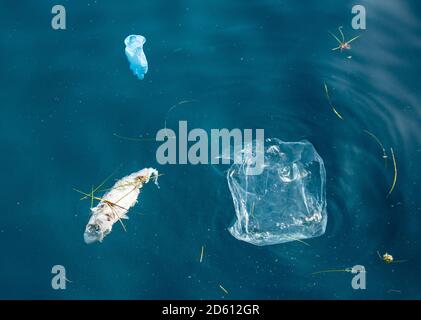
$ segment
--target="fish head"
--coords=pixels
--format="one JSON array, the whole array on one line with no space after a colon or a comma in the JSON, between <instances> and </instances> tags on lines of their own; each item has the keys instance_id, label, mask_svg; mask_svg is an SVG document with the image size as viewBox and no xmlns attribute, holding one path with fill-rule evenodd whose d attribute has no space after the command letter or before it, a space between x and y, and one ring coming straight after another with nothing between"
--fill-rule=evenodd
<instances>
[{"instance_id":1,"label":"fish head","mask_svg":"<svg viewBox=\"0 0 421 320\"><path fill-rule=\"evenodd\" d=\"M99 217L96 219L91 219L87 225L85 229L84 235L84 239L85 243L90 244L98 241L101 242L106 235L110 233L112 227L112 223L106 219L104 220Z\"/></svg>"},{"instance_id":2,"label":"fish head","mask_svg":"<svg viewBox=\"0 0 421 320\"><path fill-rule=\"evenodd\" d=\"M96 242L96 241L100 241L101 242L104 236L104 233L102 232L100 224L96 223L90 223L86 226L84 234L84 240L86 244L90 244Z\"/></svg>"}]
</instances>

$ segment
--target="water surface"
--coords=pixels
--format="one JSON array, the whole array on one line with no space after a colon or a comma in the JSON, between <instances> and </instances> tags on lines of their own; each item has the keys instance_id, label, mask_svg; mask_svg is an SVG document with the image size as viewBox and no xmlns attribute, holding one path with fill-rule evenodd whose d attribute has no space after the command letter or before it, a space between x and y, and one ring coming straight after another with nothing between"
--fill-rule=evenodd
<instances>
[{"instance_id":1,"label":"water surface","mask_svg":"<svg viewBox=\"0 0 421 320\"><path fill-rule=\"evenodd\" d=\"M353 1L306 1L305 5L295 1L195 1L191 0L114 2L106 1L75 2L62 0L67 12L67 31L54 31L50 26L52 1L4 1L0 7L0 92L2 116L0 120L2 183L2 218L0 224L0 298L49 299L295 299L342 299L421 298L420 251L421 202L419 197L421 144L419 75L421 71L420 4L416 1L360 1L367 9L367 31L354 31L350 24ZM156 142L133 142L116 138L114 132L126 136L153 135L161 128L169 108L182 100L196 101L176 107L168 116L168 126L176 128L178 120L187 120L190 128L264 128L266 137L275 137L287 141L309 139L324 160L327 172L327 195L329 219L325 235L308 241L310 247L297 242L265 247L257 247L234 239L226 229L234 217L234 209L222 167L184 165L158 166L155 158ZM116 178L151 165L164 173L159 191L152 184L146 186L124 232L118 225L102 244L88 246L83 241L83 230L89 218L89 201L80 201L72 187L88 190L119 167ZM145 50L150 69L142 82L132 75L125 57L123 39L130 34L143 34L146 38ZM317 270L351 267L358 263L367 269L367 290L352 290L352 275L347 273L312 275ZM392 147L396 156L398 171L397 185L391 196L386 199L393 177L391 158L385 168L380 147L364 131L375 133L388 151ZM362 37L354 42L351 51L342 54L329 50L337 44L328 33L341 25L349 38L361 33ZM53 290L50 285L52 265L65 265L70 281L66 290ZM396 259L409 259L405 264L384 265L377 256L376 250L392 253ZM340 120L331 110L324 95L323 82L327 82L336 107L345 120ZM202 244L206 246L203 264L198 262ZM226 295L218 288L220 283L230 292Z\"/></svg>"}]
</instances>

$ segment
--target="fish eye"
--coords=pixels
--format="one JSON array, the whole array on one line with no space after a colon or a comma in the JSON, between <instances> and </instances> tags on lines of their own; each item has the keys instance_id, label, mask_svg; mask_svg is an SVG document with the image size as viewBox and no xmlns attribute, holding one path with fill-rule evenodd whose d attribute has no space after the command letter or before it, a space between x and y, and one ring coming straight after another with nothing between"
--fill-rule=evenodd
<instances>
[{"instance_id":1,"label":"fish eye","mask_svg":"<svg viewBox=\"0 0 421 320\"><path fill-rule=\"evenodd\" d=\"M90 224L88 227L88 232L94 233L93 232L97 233L100 232L100 228L98 224Z\"/></svg>"}]
</instances>

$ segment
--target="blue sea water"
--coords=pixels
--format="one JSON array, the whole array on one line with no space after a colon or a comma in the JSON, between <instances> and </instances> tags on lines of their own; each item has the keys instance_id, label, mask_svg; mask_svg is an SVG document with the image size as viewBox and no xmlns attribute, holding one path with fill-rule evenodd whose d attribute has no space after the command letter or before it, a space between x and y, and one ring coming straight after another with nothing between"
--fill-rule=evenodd
<instances>
[{"instance_id":1,"label":"blue sea water","mask_svg":"<svg viewBox=\"0 0 421 320\"><path fill-rule=\"evenodd\" d=\"M6 1L0 3L0 97L1 105L0 132L2 181L1 185L0 256L0 298L7 299L421 299L421 243L420 158L421 154L420 107L421 38L420 5L418 1L393 1L359 0L367 8L367 29L359 32L351 28L353 1L231 0L124 1L59 1L67 11L67 30L51 29L51 9L58 1ZM227 230L235 214L223 168L209 165L157 165L155 154L158 144L152 141L127 141L114 135L153 137L163 127L166 116L168 127L176 128L179 120L187 120L190 128L265 128L265 136L288 141L307 139L312 142L324 161L327 173L328 224L325 235L307 241L310 247L297 241L273 246L259 247L234 239ZM115 179L145 167L157 167L164 175L160 177L160 190L151 184L145 186L138 205L129 215L126 233L117 225L103 243L88 246L83 241L83 230L89 218L89 201L80 201L74 187L88 191L117 168ZM149 70L142 82L132 75L124 51L124 38L130 34L143 34L147 40L144 48L149 64ZM366 267L366 290L354 290L351 285L353 274L340 272L312 275L316 271L351 267L358 264ZM393 179L391 156L385 168L381 148L364 131L375 133L388 151L392 147L396 156L398 175L395 190L386 198ZM347 52L331 52L336 42L327 31L335 32L341 24L347 38L362 34ZM55 265L64 265L69 282L65 290L53 290L51 268ZM386 265L378 257L376 251L389 253L407 262ZM333 113L324 95L323 82L328 84L333 101L343 120ZM202 245L206 248L203 263L198 262ZM184 100L195 101L180 105L167 114L172 106ZM225 295L218 285L228 289Z\"/></svg>"}]
</instances>

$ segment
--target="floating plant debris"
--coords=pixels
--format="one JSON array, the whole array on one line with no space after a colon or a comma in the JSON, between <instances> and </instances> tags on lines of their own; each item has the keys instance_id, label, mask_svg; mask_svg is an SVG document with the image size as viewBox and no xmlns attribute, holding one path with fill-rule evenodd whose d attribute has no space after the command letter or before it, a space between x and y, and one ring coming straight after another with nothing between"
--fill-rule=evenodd
<instances>
[{"instance_id":1,"label":"floating plant debris","mask_svg":"<svg viewBox=\"0 0 421 320\"><path fill-rule=\"evenodd\" d=\"M202 263L204 255L204 246L202 246L201 249L200 259L199 262Z\"/></svg>"},{"instance_id":2,"label":"floating plant debris","mask_svg":"<svg viewBox=\"0 0 421 320\"><path fill-rule=\"evenodd\" d=\"M166 137L173 139L176 139L176 137L167 133L167 121L169 113L178 106L181 105L190 103L197 102L197 100L183 100L170 107L166 113L164 121L164 126ZM142 137L133 137L125 136L115 133L112 135L120 139L131 141L141 142L148 141L153 141L157 142L156 137L152 138Z\"/></svg>"},{"instance_id":3,"label":"floating plant debris","mask_svg":"<svg viewBox=\"0 0 421 320\"><path fill-rule=\"evenodd\" d=\"M331 269L325 270L314 272L311 274L314 275L325 273L332 273L343 272L347 272L351 273L352 272L352 268L347 268L343 269Z\"/></svg>"},{"instance_id":4,"label":"floating plant debris","mask_svg":"<svg viewBox=\"0 0 421 320\"><path fill-rule=\"evenodd\" d=\"M358 266L356 266L352 267L354 268L350 267L343 269L333 269L323 270L311 273L314 275L326 273L338 273L340 272L353 273L353 269L355 274L355 272L362 273L360 272L366 273L365 269L364 268L360 269L355 268Z\"/></svg>"},{"instance_id":5,"label":"floating plant debris","mask_svg":"<svg viewBox=\"0 0 421 320\"><path fill-rule=\"evenodd\" d=\"M394 153L393 148L390 148L393 163L394 173L392 184L386 197L387 198L390 196L394 189L396 185L397 179L397 165L396 158ZM362 130L367 134L379 145L382 150L383 155L382 156L382 157L385 161L385 165L387 168L387 162L388 156L386 150L383 145L379 138L368 130Z\"/></svg>"},{"instance_id":6,"label":"floating plant debris","mask_svg":"<svg viewBox=\"0 0 421 320\"><path fill-rule=\"evenodd\" d=\"M88 194L76 189L73 190L80 193L85 195L79 199L81 200L84 200L90 198L91 202L90 208L92 209L94 205L95 195L96 192L106 191L110 189L101 189L107 182L116 172L118 168L105 179L95 188L92 185L91 190L92 191Z\"/></svg>"},{"instance_id":7,"label":"floating plant debris","mask_svg":"<svg viewBox=\"0 0 421 320\"><path fill-rule=\"evenodd\" d=\"M394 259L392 255L388 254L387 252L382 255L377 251L377 253L380 259L386 263L388 264L393 262Z\"/></svg>"},{"instance_id":8,"label":"floating plant debris","mask_svg":"<svg viewBox=\"0 0 421 320\"><path fill-rule=\"evenodd\" d=\"M329 35L330 33L334 39L338 42L339 46L332 49L332 51L340 50L341 52L344 50L350 50L351 48L351 47L350 43L359 38L361 36L359 35L347 41L345 41L345 37L342 30L343 27L341 25L338 29L342 40L339 39L336 35L329 31Z\"/></svg>"},{"instance_id":9,"label":"floating plant debris","mask_svg":"<svg viewBox=\"0 0 421 320\"><path fill-rule=\"evenodd\" d=\"M337 111L332 102L330 97L328 88L326 83L324 83L324 88L327 99L331 108L335 114L339 119L344 120L341 114Z\"/></svg>"},{"instance_id":10,"label":"floating plant debris","mask_svg":"<svg viewBox=\"0 0 421 320\"><path fill-rule=\"evenodd\" d=\"M156 141L156 139L154 138L150 138L134 137L129 137L125 136L115 133L113 133L113 137L114 136L120 139L131 141Z\"/></svg>"},{"instance_id":11,"label":"floating plant debris","mask_svg":"<svg viewBox=\"0 0 421 320\"><path fill-rule=\"evenodd\" d=\"M336 109L332 106L332 108L334 112L339 118L343 120L343 118Z\"/></svg>"},{"instance_id":12,"label":"floating plant debris","mask_svg":"<svg viewBox=\"0 0 421 320\"><path fill-rule=\"evenodd\" d=\"M220 289L226 294L230 293L220 284L219 285Z\"/></svg>"},{"instance_id":13,"label":"floating plant debris","mask_svg":"<svg viewBox=\"0 0 421 320\"><path fill-rule=\"evenodd\" d=\"M170 107L167 111L165 116L164 125L166 136L166 137L171 138L175 138L174 136L170 136L167 132L167 125L168 117L172 110L181 105L190 103L199 102L196 100L182 100Z\"/></svg>"},{"instance_id":14,"label":"floating plant debris","mask_svg":"<svg viewBox=\"0 0 421 320\"><path fill-rule=\"evenodd\" d=\"M390 196L394 189L396 184L397 178L397 165L396 160L393 149L391 147L392 161L393 159L394 171L394 175L392 185L387 196L388 197Z\"/></svg>"},{"instance_id":15,"label":"floating plant debris","mask_svg":"<svg viewBox=\"0 0 421 320\"><path fill-rule=\"evenodd\" d=\"M394 258L391 254L387 253L387 252L382 255L377 250L377 254L380 259L387 264L396 263L402 263L408 261L406 260L394 260Z\"/></svg>"},{"instance_id":16,"label":"floating plant debris","mask_svg":"<svg viewBox=\"0 0 421 320\"><path fill-rule=\"evenodd\" d=\"M362 130L367 134L379 145L382 150L383 154L382 157L385 161L385 166L387 166L387 161L388 157L385 149L383 145L376 135L367 130Z\"/></svg>"},{"instance_id":17,"label":"floating plant debris","mask_svg":"<svg viewBox=\"0 0 421 320\"><path fill-rule=\"evenodd\" d=\"M157 185L158 171L152 168L146 168L124 177L116 182L113 187L108 190L103 197L96 197L94 194L100 187L91 190L90 194L74 189L85 196L81 199L87 198L91 198L91 206L93 200L100 201L96 207L91 208L92 215L86 227L84 235L84 241L88 244L98 241L102 241L104 237L112 231L113 223L120 222L124 230L127 231L121 219L128 219L127 214L130 208L136 204L141 188L152 178ZM104 182L99 186L103 186Z\"/></svg>"},{"instance_id":18,"label":"floating plant debris","mask_svg":"<svg viewBox=\"0 0 421 320\"><path fill-rule=\"evenodd\" d=\"M391 289L390 290L389 288L388 293L401 293L401 290Z\"/></svg>"},{"instance_id":19,"label":"floating plant debris","mask_svg":"<svg viewBox=\"0 0 421 320\"><path fill-rule=\"evenodd\" d=\"M306 242L300 239L296 238L286 235L286 237L291 239L292 241L296 241L301 243L307 246L309 246L311 245Z\"/></svg>"},{"instance_id":20,"label":"floating plant debris","mask_svg":"<svg viewBox=\"0 0 421 320\"><path fill-rule=\"evenodd\" d=\"M125 52L130 65L130 68L137 77L141 80L143 79L148 70L148 63L145 54L143 50L143 46L146 41L145 37L138 35L130 35L125 38L124 42L126 46L125 48Z\"/></svg>"}]
</instances>

